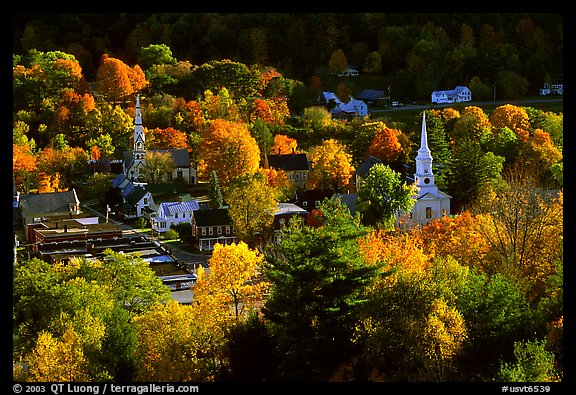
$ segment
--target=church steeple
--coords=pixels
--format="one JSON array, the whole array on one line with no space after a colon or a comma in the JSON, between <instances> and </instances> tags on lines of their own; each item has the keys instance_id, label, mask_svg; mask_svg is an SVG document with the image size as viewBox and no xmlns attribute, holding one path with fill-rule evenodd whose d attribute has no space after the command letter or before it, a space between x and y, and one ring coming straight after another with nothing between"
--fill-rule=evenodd
<instances>
[{"instance_id":1,"label":"church steeple","mask_svg":"<svg viewBox=\"0 0 576 395\"><path fill-rule=\"evenodd\" d=\"M425 112L423 112L422 119L421 142L420 148L418 149L416 159L415 157L416 167L416 172L414 175L415 184L420 188L422 194L428 191L437 192L437 188L434 182L434 175L432 171L432 163L433 159L428 145Z\"/></svg>"},{"instance_id":2,"label":"church steeple","mask_svg":"<svg viewBox=\"0 0 576 395\"><path fill-rule=\"evenodd\" d=\"M141 113L139 95L136 98L136 105L134 125L134 134L133 138L134 142L133 147L134 154L134 158L137 159L143 158L145 151L145 137L142 124L142 118Z\"/></svg>"}]
</instances>

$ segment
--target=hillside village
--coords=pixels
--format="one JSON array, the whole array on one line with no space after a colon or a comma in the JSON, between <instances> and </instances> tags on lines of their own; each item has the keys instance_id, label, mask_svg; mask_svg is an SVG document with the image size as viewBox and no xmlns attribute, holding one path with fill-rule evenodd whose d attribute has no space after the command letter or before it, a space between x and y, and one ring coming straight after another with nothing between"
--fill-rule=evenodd
<instances>
[{"instance_id":1,"label":"hillside village","mask_svg":"<svg viewBox=\"0 0 576 395\"><path fill-rule=\"evenodd\" d=\"M335 382L453 382L477 384L543 383L554 391L565 382L563 263L563 88L559 63L543 59L559 52L557 15L511 14L507 22L497 15L475 17L438 14L430 17L375 14L254 14L176 14L108 15L107 34L92 31L102 16L72 15L57 31L64 38L69 25L79 31L58 45L49 18L18 16L21 51L13 55L13 331L12 374L14 382L176 382L249 384ZM175 31L189 31L199 48L212 48L209 55L175 38ZM151 44L159 32L182 58L176 58L168 44ZM284 58L275 46L290 54L305 46L309 53Z\"/></svg>"}]
</instances>

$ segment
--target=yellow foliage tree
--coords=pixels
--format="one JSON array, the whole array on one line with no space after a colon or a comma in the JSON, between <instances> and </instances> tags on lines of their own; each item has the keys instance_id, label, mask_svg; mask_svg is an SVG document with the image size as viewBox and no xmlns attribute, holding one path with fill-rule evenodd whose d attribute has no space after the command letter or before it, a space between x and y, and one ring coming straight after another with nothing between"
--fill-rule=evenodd
<instances>
[{"instance_id":1,"label":"yellow foliage tree","mask_svg":"<svg viewBox=\"0 0 576 395\"><path fill-rule=\"evenodd\" d=\"M309 183L311 188L330 189L339 191L349 184L350 180L355 169L352 163L352 157L348 152L346 146L334 139L327 139L321 145L316 147L312 156L312 168Z\"/></svg>"},{"instance_id":2,"label":"yellow foliage tree","mask_svg":"<svg viewBox=\"0 0 576 395\"><path fill-rule=\"evenodd\" d=\"M90 381L90 377L86 360L80 338L70 326L64 333L61 340L54 337L50 332L44 331L39 334L36 346L31 353L23 361L28 367L28 371L24 377L14 377L17 379L25 379L29 381L52 382L73 382ZM19 374L25 373L19 369L15 371Z\"/></svg>"},{"instance_id":3,"label":"yellow foliage tree","mask_svg":"<svg viewBox=\"0 0 576 395\"><path fill-rule=\"evenodd\" d=\"M261 306L264 293L270 285L262 276L260 269L263 259L262 255L256 250L250 249L246 243L240 242L227 245L216 244L209 262L210 271L208 275L203 271L198 277L194 290L194 300L200 306L206 304L224 307L237 320L242 316L247 316L248 312L258 310Z\"/></svg>"},{"instance_id":4,"label":"yellow foliage tree","mask_svg":"<svg viewBox=\"0 0 576 395\"><path fill-rule=\"evenodd\" d=\"M221 322L212 315L210 311L200 310L195 306L180 304L173 300L169 300L166 304L155 304L149 311L139 316L135 317L134 322L137 331L135 356L136 360L136 368L135 377L137 381L174 382L203 381L214 381L219 359L218 349L223 344L224 332Z\"/></svg>"},{"instance_id":5,"label":"yellow foliage tree","mask_svg":"<svg viewBox=\"0 0 576 395\"><path fill-rule=\"evenodd\" d=\"M529 133L530 123L528 114L524 108L509 104L506 104L498 107L494 110L489 119L494 129L499 129L503 127L507 127L514 131L520 141L528 141L529 137Z\"/></svg>"},{"instance_id":6,"label":"yellow foliage tree","mask_svg":"<svg viewBox=\"0 0 576 395\"><path fill-rule=\"evenodd\" d=\"M468 336L464 320L461 314L454 308L448 306L444 300L437 299L433 301L430 312L426 319L423 345L426 365L434 380L439 381L445 381L452 361L458 354L462 348L464 342Z\"/></svg>"}]
</instances>

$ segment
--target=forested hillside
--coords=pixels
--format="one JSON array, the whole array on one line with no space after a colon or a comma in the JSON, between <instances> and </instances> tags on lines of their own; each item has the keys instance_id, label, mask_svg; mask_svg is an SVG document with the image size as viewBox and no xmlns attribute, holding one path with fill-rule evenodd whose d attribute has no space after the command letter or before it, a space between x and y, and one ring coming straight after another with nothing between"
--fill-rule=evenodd
<instances>
[{"instance_id":1,"label":"forested hillside","mask_svg":"<svg viewBox=\"0 0 576 395\"><path fill-rule=\"evenodd\" d=\"M546 79L561 79L563 75L563 15L546 13L209 13L117 13L47 14L18 14L14 16L13 53L22 54L31 49L42 51L57 50L73 54L79 61L87 80L94 80L102 53L117 58L131 65L141 62L140 48L161 43L170 47L175 58L199 65L214 59L228 59L250 65L255 64L275 67L286 77L299 80L308 85L312 76L328 68L331 56L338 50L342 51L348 64L355 66L362 72L385 76L392 89L414 100L428 99L431 91L465 85L475 76L490 86L499 83L498 79L521 80L515 84L526 84L523 93L536 92Z\"/></svg>"}]
</instances>

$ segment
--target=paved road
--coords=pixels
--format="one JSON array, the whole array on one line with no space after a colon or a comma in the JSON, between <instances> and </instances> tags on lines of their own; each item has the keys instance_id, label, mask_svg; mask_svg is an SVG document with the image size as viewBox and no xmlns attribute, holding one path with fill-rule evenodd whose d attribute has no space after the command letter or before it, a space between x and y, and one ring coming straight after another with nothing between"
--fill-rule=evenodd
<instances>
[{"instance_id":1,"label":"paved road","mask_svg":"<svg viewBox=\"0 0 576 395\"><path fill-rule=\"evenodd\" d=\"M464 104L468 106L495 105L502 105L509 104L522 106L523 105L530 105L530 103L540 103L563 102L563 97L558 98L528 99L511 100L505 101L506 100L491 101L474 101L462 103L452 103L438 104L434 103L423 105L409 104L401 106L381 109L368 110L372 113L377 113L421 109L441 108L450 107L456 105L460 105Z\"/></svg>"}]
</instances>

